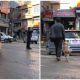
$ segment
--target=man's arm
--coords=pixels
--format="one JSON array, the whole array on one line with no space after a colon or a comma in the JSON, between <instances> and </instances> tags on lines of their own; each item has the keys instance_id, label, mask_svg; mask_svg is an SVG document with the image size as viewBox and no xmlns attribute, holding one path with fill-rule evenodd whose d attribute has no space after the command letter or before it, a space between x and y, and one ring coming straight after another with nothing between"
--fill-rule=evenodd
<instances>
[{"instance_id":1,"label":"man's arm","mask_svg":"<svg viewBox=\"0 0 80 80\"><path fill-rule=\"evenodd\" d=\"M63 40L65 40L65 30L63 24L62 26L62 30Z\"/></svg>"}]
</instances>

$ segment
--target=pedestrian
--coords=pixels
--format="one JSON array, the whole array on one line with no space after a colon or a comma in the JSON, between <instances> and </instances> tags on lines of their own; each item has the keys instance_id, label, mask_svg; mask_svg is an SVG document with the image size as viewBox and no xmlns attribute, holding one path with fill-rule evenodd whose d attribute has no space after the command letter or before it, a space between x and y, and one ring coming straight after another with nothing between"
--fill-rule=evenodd
<instances>
[{"instance_id":1,"label":"pedestrian","mask_svg":"<svg viewBox=\"0 0 80 80\"><path fill-rule=\"evenodd\" d=\"M27 42L26 47L27 49L31 49L30 44L31 43L32 31L30 27L29 27L27 31Z\"/></svg>"},{"instance_id":2,"label":"pedestrian","mask_svg":"<svg viewBox=\"0 0 80 80\"><path fill-rule=\"evenodd\" d=\"M15 30L13 36L14 41L17 41L17 32Z\"/></svg>"},{"instance_id":3,"label":"pedestrian","mask_svg":"<svg viewBox=\"0 0 80 80\"><path fill-rule=\"evenodd\" d=\"M23 42L26 43L26 37L27 39L26 33L27 35L27 30L23 30L25 31L22 31Z\"/></svg>"},{"instance_id":4,"label":"pedestrian","mask_svg":"<svg viewBox=\"0 0 80 80\"><path fill-rule=\"evenodd\" d=\"M56 20L54 21L56 21L54 25L51 26L50 35L50 39L53 43L54 42L55 47L56 51L56 57L57 61L60 61L61 59L62 48L62 44L65 39L65 30L63 24L59 23L61 22L60 18L56 18Z\"/></svg>"}]
</instances>

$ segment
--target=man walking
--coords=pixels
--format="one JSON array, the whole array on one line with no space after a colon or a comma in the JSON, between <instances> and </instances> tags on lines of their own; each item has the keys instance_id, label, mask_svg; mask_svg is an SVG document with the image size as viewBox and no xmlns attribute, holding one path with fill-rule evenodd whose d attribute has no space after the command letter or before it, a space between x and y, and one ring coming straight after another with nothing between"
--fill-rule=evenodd
<instances>
[{"instance_id":1,"label":"man walking","mask_svg":"<svg viewBox=\"0 0 80 80\"><path fill-rule=\"evenodd\" d=\"M30 28L30 26L27 31L27 42L26 47L27 49L31 49L30 44L31 43L32 31Z\"/></svg>"},{"instance_id":2,"label":"man walking","mask_svg":"<svg viewBox=\"0 0 80 80\"><path fill-rule=\"evenodd\" d=\"M53 43L54 41L54 43L56 50L56 57L57 61L60 61L60 59L62 51L62 43L64 39L65 41L65 33L63 24L60 23L61 19L60 21L60 18L57 18L56 21L56 23L51 27L50 38Z\"/></svg>"}]
</instances>

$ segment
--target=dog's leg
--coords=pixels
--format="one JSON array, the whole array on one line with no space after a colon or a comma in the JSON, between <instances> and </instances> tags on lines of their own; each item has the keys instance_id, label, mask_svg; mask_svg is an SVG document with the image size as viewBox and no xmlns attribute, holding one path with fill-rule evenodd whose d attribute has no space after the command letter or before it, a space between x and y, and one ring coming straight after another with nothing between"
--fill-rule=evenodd
<instances>
[{"instance_id":1,"label":"dog's leg","mask_svg":"<svg viewBox=\"0 0 80 80\"><path fill-rule=\"evenodd\" d=\"M65 57L67 62L69 62L69 55L68 53Z\"/></svg>"},{"instance_id":2,"label":"dog's leg","mask_svg":"<svg viewBox=\"0 0 80 80\"><path fill-rule=\"evenodd\" d=\"M65 59L66 57L66 62L68 62L68 59L66 55Z\"/></svg>"},{"instance_id":3,"label":"dog's leg","mask_svg":"<svg viewBox=\"0 0 80 80\"><path fill-rule=\"evenodd\" d=\"M65 56L66 62L68 62L68 58L66 54Z\"/></svg>"}]
</instances>

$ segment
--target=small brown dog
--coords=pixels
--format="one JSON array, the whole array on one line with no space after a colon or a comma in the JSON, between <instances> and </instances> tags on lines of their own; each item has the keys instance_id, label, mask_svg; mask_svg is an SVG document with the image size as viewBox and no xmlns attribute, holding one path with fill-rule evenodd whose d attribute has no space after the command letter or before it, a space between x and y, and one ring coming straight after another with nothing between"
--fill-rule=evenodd
<instances>
[{"instance_id":1,"label":"small brown dog","mask_svg":"<svg viewBox=\"0 0 80 80\"><path fill-rule=\"evenodd\" d=\"M68 58L71 52L71 50L68 45L68 42L65 40L63 43L63 52L67 62L68 62Z\"/></svg>"}]
</instances>

